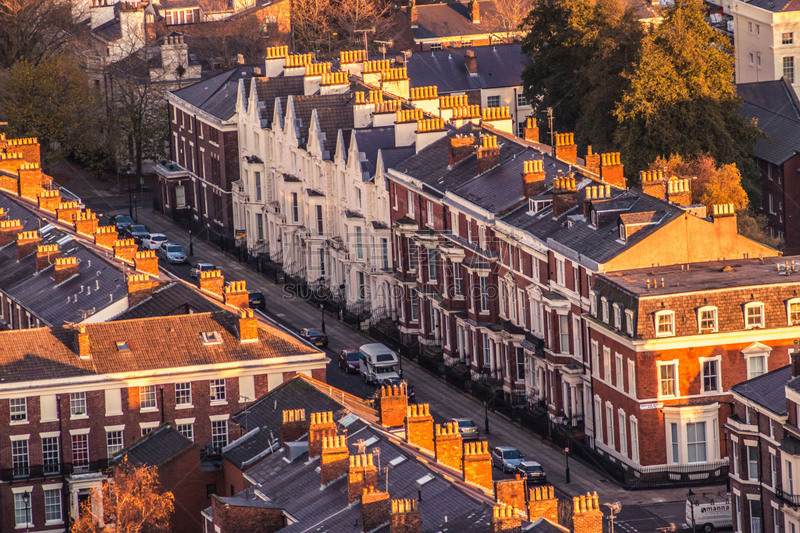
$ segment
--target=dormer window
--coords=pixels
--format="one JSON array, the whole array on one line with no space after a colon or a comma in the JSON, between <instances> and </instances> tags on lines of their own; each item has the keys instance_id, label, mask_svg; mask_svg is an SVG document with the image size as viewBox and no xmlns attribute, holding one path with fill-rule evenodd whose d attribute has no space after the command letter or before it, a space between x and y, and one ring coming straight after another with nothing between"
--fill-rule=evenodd
<instances>
[{"instance_id":1,"label":"dormer window","mask_svg":"<svg viewBox=\"0 0 800 533\"><path fill-rule=\"evenodd\" d=\"M602 321L608 324L609 322L609 301L606 297L602 297L601 299L602 313Z\"/></svg>"},{"instance_id":2,"label":"dormer window","mask_svg":"<svg viewBox=\"0 0 800 533\"><path fill-rule=\"evenodd\" d=\"M633 337L635 335L634 328L634 314L632 310L625 310L626 326L626 332L629 336Z\"/></svg>"},{"instance_id":3,"label":"dormer window","mask_svg":"<svg viewBox=\"0 0 800 533\"><path fill-rule=\"evenodd\" d=\"M202 332L201 335L202 341L204 345L217 345L222 343L222 339L220 334L216 331L209 332Z\"/></svg>"},{"instance_id":4,"label":"dormer window","mask_svg":"<svg viewBox=\"0 0 800 533\"><path fill-rule=\"evenodd\" d=\"M622 311L623 309L621 304L616 303L613 305L614 309L614 327L618 332L622 326Z\"/></svg>"},{"instance_id":5,"label":"dormer window","mask_svg":"<svg viewBox=\"0 0 800 533\"><path fill-rule=\"evenodd\" d=\"M760 302L751 302L744 305L744 320L746 329L760 328L764 328L764 304Z\"/></svg>"},{"instance_id":6,"label":"dormer window","mask_svg":"<svg viewBox=\"0 0 800 533\"><path fill-rule=\"evenodd\" d=\"M627 233L626 228L624 224L620 223L619 226L619 238L622 242L627 240Z\"/></svg>"},{"instance_id":7,"label":"dormer window","mask_svg":"<svg viewBox=\"0 0 800 533\"><path fill-rule=\"evenodd\" d=\"M800 325L800 298L792 298L787 303L787 307L788 325Z\"/></svg>"},{"instance_id":8,"label":"dormer window","mask_svg":"<svg viewBox=\"0 0 800 533\"><path fill-rule=\"evenodd\" d=\"M590 222L593 227L597 228L598 226L598 215L596 211L597 210L592 209L590 212Z\"/></svg>"},{"instance_id":9,"label":"dormer window","mask_svg":"<svg viewBox=\"0 0 800 533\"><path fill-rule=\"evenodd\" d=\"M598 296L596 291L590 291L590 312L592 316L596 318L598 315Z\"/></svg>"},{"instance_id":10,"label":"dormer window","mask_svg":"<svg viewBox=\"0 0 800 533\"><path fill-rule=\"evenodd\" d=\"M713 306L705 306L698 309L698 317L699 333L710 333L718 331L717 320L717 308Z\"/></svg>"},{"instance_id":11,"label":"dormer window","mask_svg":"<svg viewBox=\"0 0 800 533\"><path fill-rule=\"evenodd\" d=\"M675 315L673 311L658 311L655 315L655 329L656 337L675 336Z\"/></svg>"}]
</instances>

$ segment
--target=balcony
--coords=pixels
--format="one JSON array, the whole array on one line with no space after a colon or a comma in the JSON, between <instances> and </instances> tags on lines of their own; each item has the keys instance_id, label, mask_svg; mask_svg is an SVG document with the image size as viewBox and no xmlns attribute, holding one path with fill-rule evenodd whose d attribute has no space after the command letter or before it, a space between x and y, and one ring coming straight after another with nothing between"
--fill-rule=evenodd
<instances>
[{"instance_id":1,"label":"balcony","mask_svg":"<svg viewBox=\"0 0 800 533\"><path fill-rule=\"evenodd\" d=\"M167 179L175 179L189 177L190 175L189 171L171 160L167 162L156 165L155 169L157 174Z\"/></svg>"},{"instance_id":2,"label":"balcony","mask_svg":"<svg viewBox=\"0 0 800 533\"><path fill-rule=\"evenodd\" d=\"M800 507L800 495L794 494L789 493L780 488L776 488L776 495L778 499L791 506L794 508Z\"/></svg>"}]
</instances>

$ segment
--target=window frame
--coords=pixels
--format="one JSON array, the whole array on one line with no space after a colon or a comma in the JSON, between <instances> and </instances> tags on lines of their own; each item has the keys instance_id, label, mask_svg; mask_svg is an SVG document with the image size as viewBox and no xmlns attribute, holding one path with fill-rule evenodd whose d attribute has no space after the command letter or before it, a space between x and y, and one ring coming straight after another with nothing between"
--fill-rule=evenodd
<instances>
[{"instance_id":1,"label":"window frame","mask_svg":"<svg viewBox=\"0 0 800 533\"><path fill-rule=\"evenodd\" d=\"M654 313L654 329L655 337L659 338L662 337L670 337L675 336L676 329L675 324L675 312L671 310L661 310ZM660 331L663 324L668 324L670 327L668 332L664 332ZM670 319L667 323L661 321L666 318Z\"/></svg>"},{"instance_id":2,"label":"window frame","mask_svg":"<svg viewBox=\"0 0 800 533\"><path fill-rule=\"evenodd\" d=\"M229 428L228 419L222 420L211 420L211 442L212 448L220 450L229 444L228 440L229 436ZM218 431L220 427L224 427L224 433ZM221 440L225 442L220 446L217 445Z\"/></svg>"},{"instance_id":3,"label":"window frame","mask_svg":"<svg viewBox=\"0 0 800 533\"><path fill-rule=\"evenodd\" d=\"M112 458L124 448L124 430L119 428L106 428L106 441L107 457L109 460ZM112 444L112 437L114 441L119 441Z\"/></svg>"},{"instance_id":4,"label":"window frame","mask_svg":"<svg viewBox=\"0 0 800 533\"><path fill-rule=\"evenodd\" d=\"M720 355L710 357L703 357L699 358L700 370L700 382L701 394L721 394L721 370L722 364ZM714 377L716 385L715 389L706 389L706 363L714 363L716 370Z\"/></svg>"},{"instance_id":5,"label":"window frame","mask_svg":"<svg viewBox=\"0 0 800 533\"><path fill-rule=\"evenodd\" d=\"M786 301L787 321L788 325L800 325L800 298L791 298ZM797 304L798 308L796 312L797 316L797 319L793 321L792 318L792 306Z\"/></svg>"},{"instance_id":6,"label":"window frame","mask_svg":"<svg viewBox=\"0 0 800 533\"><path fill-rule=\"evenodd\" d=\"M87 400L85 391L76 392L70 393L70 418L73 419L88 418L88 411Z\"/></svg>"},{"instance_id":7,"label":"window frame","mask_svg":"<svg viewBox=\"0 0 800 533\"><path fill-rule=\"evenodd\" d=\"M14 436L12 435L10 439L11 443L11 457L13 478L16 479L26 478L30 476L31 472L30 449L30 440L28 435L22 436Z\"/></svg>"},{"instance_id":8,"label":"window frame","mask_svg":"<svg viewBox=\"0 0 800 533\"><path fill-rule=\"evenodd\" d=\"M765 322L765 307L763 302L749 302L744 304L743 310L743 314L745 329L753 329L764 328ZM759 324L750 324L750 318L749 311L753 309L759 309Z\"/></svg>"},{"instance_id":9,"label":"window frame","mask_svg":"<svg viewBox=\"0 0 800 533\"><path fill-rule=\"evenodd\" d=\"M43 486L43 495L45 522L45 525L54 525L63 524L63 514L62 485L60 484L50 486L48 485ZM48 518L48 512L52 512L55 511L52 516L53 517ZM48 503L48 495L52 498Z\"/></svg>"},{"instance_id":10,"label":"window frame","mask_svg":"<svg viewBox=\"0 0 800 533\"><path fill-rule=\"evenodd\" d=\"M227 383L225 378L217 378L209 380L209 398L211 405L216 405L228 403L227 387Z\"/></svg>"},{"instance_id":11,"label":"window frame","mask_svg":"<svg viewBox=\"0 0 800 533\"><path fill-rule=\"evenodd\" d=\"M680 396L679 383L679 360L673 360L669 361L656 361L657 371L657 394L658 398L675 398ZM668 380L672 380L672 392L667 394L664 393L663 382ZM667 367L671 367L673 370L673 374L671 378L663 378L662 369Z\"/></svg>"},{"instance_id":12,"label":"window frame","mask_svg":"<svg viewBox=\"0 0 800 533\"><path fill-rule=\"evenodd\" d=\"M139 403L140 411L154 411L158 410L158 392L157 385L144 385L139 387ZM147 401L144 401L146 397Z\"/></svg>"},{"instance_id":13,"label":"window frame","mask_svg":"<svg viewBox=\"0 0 800 533\"><path fill-rule=\"evenodd\" d=\"M718 308L715 306L702 306L697 309L697 313L698 333L714 333L718 331ZM713 323L710 328L704 328L704 321L707 321L708 319L703 318L703 313L713 312Z\"/></svg>"},{"instance_id":14,"label":"window frame","mask_svg":"<svg viewBox=\"0 0 800 533\"><path fill-rule=\"evenodd\" d=\"M29 422L28 418L27 397L23 397L19 398L9 398L9 405L10 425L26 424ZM17 418L14 418L16 414Z\"/></svg>"},{"instance_id":15,"label":"window frame","mask_svg":"<svg viewBox=\"0 0 800 533\"><path fill-rule=\"evenodd\" d=\"M176 409L181 408L189 408L193 406L192 387L192 382L179 382L175 384L175 397ZM179 386L187 386L186 390L180 389L179 391ZM185 396L188 396L188 402L181 400L186 399Z\"/></svg>"}]
</instances>

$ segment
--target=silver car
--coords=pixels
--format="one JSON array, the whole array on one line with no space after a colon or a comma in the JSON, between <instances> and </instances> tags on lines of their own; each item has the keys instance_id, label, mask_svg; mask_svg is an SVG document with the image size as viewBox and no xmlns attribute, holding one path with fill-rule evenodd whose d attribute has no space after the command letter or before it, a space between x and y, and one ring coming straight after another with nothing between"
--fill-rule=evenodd
<instances>
[{"instance_id":1,"label":"silver car","mask_svg":"<svg viewBox=\"0 0 800 533\"><path fill-rule=\"evenodd\" d=\"M178 243L166 242L159 247L157 252L160 257L170 263L185 263L187 258L185 250Z\"/></svg>"},{"instance_id":2,"label":"silver car","mask_svg":"<svg viewBox=\"0 0 800 533\"><path fill-rule=\"evenodd\" d=\"M213 264L205 262L198 262L192 266L190 273L191 278L200 278L202 273L202 272L215 270L217 267Z\"/></svg>"},{"instance_id":3,"label":"silver car","mask_svg":"<svg viewBox=\"0 0 800 533\"><path fill-rule=\"evenodd\" d=\"M480 436L480 431L477 425L472 420L465 418L453 418L449 421L458 423L458 429L463 440L477 440Z\"/></svg>"},{"instance_id":4,"label":"silver car","mask_svg":"<svg viewBox=\"0 0 800 533\"><path fill-rule=\"evenodd\" d=\"M493 465L499 468L504 472L511 472L515 470L523 460L523 457L516 448L507 446L499 446L493 448L491 452L492 461Z\"/></svg>"}]
</instances>

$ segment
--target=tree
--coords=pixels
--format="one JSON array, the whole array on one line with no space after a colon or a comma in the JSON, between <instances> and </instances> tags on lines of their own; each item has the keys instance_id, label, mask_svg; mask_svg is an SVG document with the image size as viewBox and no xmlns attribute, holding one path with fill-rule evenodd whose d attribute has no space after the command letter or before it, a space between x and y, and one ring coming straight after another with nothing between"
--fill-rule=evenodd
<instances>
[{"instance_id":1,"label":"tree","mask_svg":"<svg viewBox=\"0 0 800 533\"><path fill-rule=\"evenodd\" d=\"M731 46L726 38L711 28L704 20L703 4L699 0L676 0L674 6L666 10L663 22L644 38L639 59L628 78L630 82L614 112L619 124L614 138L626 157L626 169L635 172L644 168L657 157L675 153L690 156L707 153L721 163L738 163L738 167L746 172L745 187L754 192L751 159L759 133L754 124L736 114L740 102L736 95L733 79L733 59Z\"/></svg>"},{"instance_id":2,"label":"tree","mask_svg":"<svg viewBox=\"0 0 800 533\"><path fill-rule=\"evenodd\" d=\"M333 26L334 13L330 0L294 0L292 7L292 26L294 45L295 50L302 52L314 51L326 48L330 50L331 46L331 36L334 31Z\"/></svg>"},{"instance_id":3,"label":"tree","mask_svg":"<svg viewBox=\"0 0 800 533\"><path fill-rule=\"evenodd\" d=\"M110 470L110 478L94 496L102 498L103 516L94 515L95 509L90 501L84 504L79 519L72 524L71 533L154 533L171 531L170 519L174 510L174 495L169 492L162 492L159 484L157 470L155 466L137 466L129 462L126 455L121 462Z\"/></svg>"},{"instance_id":4,"label":"tree","mask_svg":"<svg viewBox=\"0 0 800 533\"><path fill-rule=\"evenodd\" d=\"M487 13L481 13L481 18L502 33L509 33L527 29L525 26L526 17L533 7L532 0L495 0L493 9Z\"/></svg>"},{"instance_id":5,"label":"tree","mask_svg":"<svg viewBox=\"0 0 800 533\"><path fill-rule=\"evenodd\" d=\"M75 36L77 26L74 21L80 19L80 14L73 11L73 3L67 0L0 0L0 68L7 68L19 61L24 60L35 65L44 59L59 54L66 43Z\"/></svg>"},{"instance_id":6,"label":"tree","mask_svg":"<svg viewBox=\"0 0 800 533\"><path fill-rule=\"evenodd\" d=\"M363 35L356 30L365 30L374 29L374 39L383 40L387 33L390 21L386 16L389 10L390 4L383 0L338 0L335 10L336 17L335 22L341 42L346 49L363 47Z\"/></svg>"}]
</instances>

